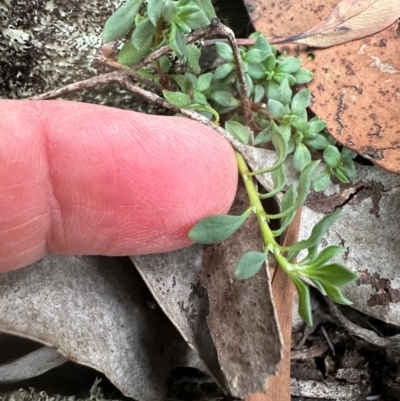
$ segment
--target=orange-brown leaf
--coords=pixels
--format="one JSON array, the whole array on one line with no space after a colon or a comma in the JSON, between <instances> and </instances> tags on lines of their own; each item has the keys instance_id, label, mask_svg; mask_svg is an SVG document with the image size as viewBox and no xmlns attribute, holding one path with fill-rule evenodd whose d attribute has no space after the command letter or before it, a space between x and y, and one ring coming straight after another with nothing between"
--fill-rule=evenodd
<instances>
[{"instance_id":1,"label":"orange-brown leaf","mask_svg":"<svg viewBox=\"0 0 400 401\"><path fill-rule=\"evenodd\" d=\"M313 47L318 47L325 48L351 41L371 35L384 29L396 21L400 16L400 0L342 0L331 13L328 17L309 30L302 33L273 40L272 43L298 43L307 45Z\"/></svg>"}]
</instances>

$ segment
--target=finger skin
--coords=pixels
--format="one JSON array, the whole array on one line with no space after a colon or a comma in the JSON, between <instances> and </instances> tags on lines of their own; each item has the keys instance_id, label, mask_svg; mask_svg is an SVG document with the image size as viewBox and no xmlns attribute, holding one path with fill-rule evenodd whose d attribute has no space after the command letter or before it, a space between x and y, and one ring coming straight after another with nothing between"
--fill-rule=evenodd
<instances>
[{"instance_id":1,"label":"finger skin","mask_svg":"<svg viewBox=\"0 0 400 401\"><path fill-rule=\"evenodd\" d=\"M130 255L169 251L189 245L188 231L200 218L228 211L234 199L237 183L237 168L234 153L229 143L209 128L186 119L175 117L152 116L95 105L61 101L28 101L0 100L0 273L27 265L43 257L46 253L71 254Z\"/></svg>"}]
</instances>

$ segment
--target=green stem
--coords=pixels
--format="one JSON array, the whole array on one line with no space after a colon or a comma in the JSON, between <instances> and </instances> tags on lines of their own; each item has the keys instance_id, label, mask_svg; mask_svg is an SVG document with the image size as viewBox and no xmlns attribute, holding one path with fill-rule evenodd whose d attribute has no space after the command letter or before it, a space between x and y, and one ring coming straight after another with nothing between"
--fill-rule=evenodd
<instances>
[{"instance_id":1,"label":"green stem","mask_svg":"<svg viewBox=\"0 0 400 401\"><path fill-rule=\"evenodd\" d=\"M271 229L269 227L267 215L264 209L253 181L251 173L243 157L239 152L235 151L238 167L247 191L251 207L256 215L262 236L264 245L264 252L271 251L276 259L278 263L285 272L291 271L293 267L291 263L282 255L281 247L275 239Z\"/></svg>"}]
</instances>

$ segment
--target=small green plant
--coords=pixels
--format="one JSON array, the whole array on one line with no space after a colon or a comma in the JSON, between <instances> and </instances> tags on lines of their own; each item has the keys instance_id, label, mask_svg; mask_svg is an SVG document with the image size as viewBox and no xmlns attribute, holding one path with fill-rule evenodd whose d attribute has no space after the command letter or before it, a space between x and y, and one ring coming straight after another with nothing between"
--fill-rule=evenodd
<instances>
[{"instance_id":1,"label":"small green plant","mask_svg":"<svg viewBox=\"0 0 400 401\"><path fill-rule=\"evenodd\" d=\"M301 67L299 59L279 53L260 32L250 35L247 46L239 46L232 32L217 19L210 0L129 0L107 20L103 33L104 43L123 38L124 42L117 60L157 86L163 94L163 99L155 95L151 98L175 111L211 126L230 140L236 149L238 167L249 196L249 207L242 216L215 215L201 220L191 229L189 236L193 241L206 244L221 242L230 237L252 213L256 214L264 244L263 252L249 250L239 260L235 273L236 279L246 279L256 275L267 259L268 253L272 253L280 267L289 275L299 293L299 313L306 323L312 324L309 288L307 284L311 283L324 295L341 304L351 304L338 288L358 278L347 267L329 261L345 250L338 246L330 246L318 252L320 241L329 228L339 217L341 213L332 213L324 217L314 228L309 238L289 246L281 246L276 240L292 222L298 209L304 204L311 187L318 192L330 186L332 176L345 183L355 176L353 160L355 153L345 148L340 150L326 129L326 123L317 117L309 118L308 108L311 102L310 89L299 89L299 85L309 83L313 78L312 73ZM244 145L269 147L276 150L277 158L273 165L260 171L250 171L243 153ZM202 73L199 62L202 49L195 41L205 39L216 34L224 35L227 39L212 41L222 62L213 72ZM266 194L259 194L252 178L256 175L269 173L275 188ZM274 196L284 191L281 203L281 213L269 214L264 210L261 199ZM298 183L287 186L285 166L290 161L299 173ZM280 229L272 230L268 222L280 218ZM316 170L321 161L326 166L316 174ZM301 252L306 254L297 262L293 262ZM225 131L220 129L219 124L224 125Z\"/></svg>"}]
</instances>

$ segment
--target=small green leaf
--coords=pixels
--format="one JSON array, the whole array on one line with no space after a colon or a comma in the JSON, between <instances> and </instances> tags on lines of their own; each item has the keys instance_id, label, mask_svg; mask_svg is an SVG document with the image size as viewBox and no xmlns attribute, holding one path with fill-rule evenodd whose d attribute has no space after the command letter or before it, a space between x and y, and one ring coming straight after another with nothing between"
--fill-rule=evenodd
<instances>
[{"instance_id":1,"label":"small green leaf","mask_svg":"<svg viewBox=\"0 0 400 401\"><path fill-rule=\"evenodd\" d=\"M336 168L339 164L341 160L341 156L339 151L336 146L328 145L325 149L323 154L323 158L325 162L328 166L332 168Z\"/></svg>"},{"instance_id":2,"label":"small green leaf","mask_svg":"<svg viewBox=\"0 0 400 401\"><path fill-rule=\"evenodd\" d=\"M291 74L296 72L299 70L300 66L300 61L298 58L292 57L288 57L279 62L279 63L276 69L276 72L283 73Z\"/></svg>"},{"instance_id":3,"label":"small green leaf","mask_svg":"<svg viewBox=\"0 0 400 401\"><path fill-rule=\"evenodd\" d=\"M300 67L296 72L292 74L295 79L297 84L303 84L311 82L313 79L313 73L307 69Z\"/></svg>"},{"instance_id":4,"label":"small green leaf","mask_svg":"<svg viewBox=\"0 0 400 401\"><path fill-rule=\"evenodd\" d=\"M342 155L342 162L343 166L342 167L344 170L346 176L350 179L355 178L356 176L357 171L356 173L355 163L350 159L344 159Z\"/></svg>"},{"instance_id":5,"label":"small green leaf","mask_svg":"<svg viewBox=\"0 0 400 401\"><path fill-rule=\"evenodd\" d=\"M292 91L290 88L289 83L287 79L285 79L279 84L274 81L271 81L268 85L266 94L268 99L272 99L277 101L281 103L283 105L289 105L291 101L292 97Z\"/></svg>"},{"instance_id":6,"label":"small green leaf","mask_svg":"<svg viewBox=\"0 0 400 401\"><path fill-rule=\"evenodd\" d=\"M311 153L303 143L298 143L300 144L296 145L295 150L293 156L293 164L295 168L299 171L303 171L306 166L311 163Z\"/></svg>"},{"instance_id":7,"label":"small green leaf","mask_svg":"<svg viewBox=\"0 0 400 401\"><path fill-rule=\"evenodd\" d=\"M217 67L213 75L213 80L221 80L228 76L235 68L235 65L231 63L226 63Z\"/></svg>"},{"instance_id":8,"label":"small green leaf","mask_svg":"<svg viewBox=\"0 0 400 401\"><path fill-rule=\"evenodd\" d=\"M224 241L236 232L249 216L252 210L250 207L241 216L223 215L216 215L205 218L199 221L189 232L189 238L198 243L207 244L212 244Z\"/></svg>"},{"instance_id":9,"label":"small green leaf","mask_svg":"<svg viewBox=\"0 0 400 401\"><path fill-rule=\"evenodd\" d=\"M125 43L119 52L117 61L121 64L128 66L132 66L136 64L142 60L146 56L150 53L150 48L152 43L152 39L150 37L149 40L141 49L137 50L133 45L131 40Z\"/></svg>"},{"instance_id":10,"label":"small green leaf","mask_svg":"<svg viewBox=\"0 0 400 401\"><path fill-rule=\"evenodd\" d=\"M102 35L103 41L105 43L118 39L125 35L134 25L135 18L144 0L131 0L124 4L111 15L106 22L104 28Z\"/></svg>"},{"instance_id":11,"label":"small green leaf","mask_svg":"<svg viewBox=\"0 0 400 401\"><path fill-rule=\"evenodd\" d=\"M234 61L234 58L232 48L226 43L222 42L218 42L214 45L216 46L216 51L219 57L220 57L230 63Z\"/></svg>"},{"instance_id":12,"label":"small green leaf","mask_svg":"<svg viewBox=\"0 0 400 401\"><path fill-rule=\"evenodd\" d=\"M260 132L259 132L255 138L254 143L255 146L269 142L272 140L273 125L272 123L268 123L270 124Z\"/></svg>"},{"instance_id":13,"label":"small green leaf","mask_svg":"<svg viewBox=\"0 0 400 401\"><path fill-rule=\"evenodd\" d=\"M155 27L157 24L157 22L160 17L162 13L163 7L164 4L162 0L148 0L147 3L147 11L148 17L151 22Z\"/></svg>"},{"instance_id":14,"label":"small green leaf","mask_svg":"<svg viewBox=\"0 0 400 401\"><path fill-rule=\"evenodd\" d=\"M284 250L290 250L291 252L295 251L299 251L303 249L309 249L309 257L311 255L311 260L313 260L316 255L313 254L317 249L320 242L322 238L326 233L330 227L334 224L337 219L341 217L343 213L341 211L337 211L326 215L316 224L312 230L311 234L307 240L303 240L296 243L292 245L287 247L283 247ZM289 260L293 260L296 255L290 254L290 258L288 257Z\"/></svg>"},{"instance_id":15,"label":"small green leaf","mask_svg":"<svg viewBox=\"0 0 400 401\"><path fill-rule=\"evenodd\" d=\"M171 30L169 38L169 43L171 47L179 58L184 58L187 54L187 48L185 40L185 36L184 34L179 28L176 23L172 23L171 26Z\"/></svg>"},{"instance_id":16,"label":"small green leaf","mask_svg":"<svg viewBox=\"0 0 400 401\"><path fill-rule=\"evenodd\" d=\"M166 0L164 6L162 10L162 15L165 20L170 23L173 21L178 11L178 8L175 1L167 0Z\"/></svg>"},{"instance_id":17,"label":"small green leaf","mask_svg":"<svg viewBox=\"0 0 400 401\"><path fill-rule=\"evenodd\" d=\"M166 56L162 56L159 60L161 70L165 73L168 73L171 67L171 63L168 57Z\"/></svg>"},{"instance_id":18,"label":"small green leaf","mask_svg":"<svg viewBox=\"0 0 400 401\"><path fill-rule=\"evenodd\" d=\"M306 273L308 277L316 279L322 283L339 287L347 284L358 279L358 275L353 272L346 267L342 265L338 264L330 264L316 267L308 272L308 267Z\"/></svg>"},{"instance_id":19,"label":"small green leaf","mask_svg":"<svg viewBox=\"0 0 400 401\"><path fill-rule=\"evenodd\" d=\"M316 134L313 138L305 138L303 142L309 147L318 150L323 150L330 144L326 137L324 135L320 134Z\"/></svg>"},{"instance_id":20,"label":"small green leaf","mask_svg":"<svg viewBox=\"0 0 400 401\"><path fill-rule=\"evenodd\" d=\"M250 278L257 274L260 269L261 269L263 265L266 260L266 255L267 254L255 251L251 251L242 255L239 261L234 274L236 278L241 280Z\"/></svg>"},{"instance_id":21,"label":"small green leaf","mask_svg":"<svg viewBox=\"0 0 400 401\"><path fill-rule=\"evenodd\" d=\"M198 7L204 11L209 20L210 20L217 17L216 16L215 10L212 4L211 0L193 0L197 5ZM157 0L159 1L161 0Z\"/></svg>"},{"instance_id":22,"label":"small green leaf","mask_svg":"<svg viewBox=\"0 0 400 401\"><path fill-rule=\"evenodd\" d=\"M199 75L201 72L201 68L199 64L199 62L201 55L201 50L194 45L190 44L186 46L187 52L187 64L190 71L194 74Z\"/></svg>"},{"instance_id":23,"label":"small green leaf","mask_svg":"<svg viewBox=\"0 0 400 401\"><path fill-rule=\"evenodd\" d=\"M166 90L163 90L163 94L165 99L171 104L179 108L183 108L186 107L191 104L191 100L190 98L187 94L180 92L174 92Z\"/></svg>"},{"instance_id":24,"label":"small green leaf","mask_svg":"<svg viewBox=\"0 0 400 401\"><path fill-rule=\"evenodd\" d=\"M271 54L265 59L264 63L264 67L265 65L267 71L271 73L275 70L276 63L276 59L274 55L272 54Z\"/></svg>"},{"instance_id":25,"label":"small green leaf","mask_svg":"<svg viewBox=\"0 0 400 401\"><path fill-rule=\"evenodd\" d=\"M132 42L134 46L138 50L142 48L154 34L156 28L148 18L145 18L136 28L133 33L132 38Z\"/></svg>"},{"instance_id":26,"label":"small green leaf","mask_svg":"<svg viewBox=\"0 0 400 401\"><path fill-rule=\"evenodd\" d=\"M267 105L267 107L272 117L277 119L279 120L283 118L286 113L286 111L284 107L280 102L273 99L269 99Z\"/></svg>"},{"instance_id":27,"label":"small green leaf","mask_svg":"<svg viewBox=\"0 0 400 401\"><path fill-rule=\"evenodd\" d=\"M282 165L286 159L287 155L287 144L283 137L278 133L274 129L271 135L272 142L276 151L278 158L275 163L271 166L261 170L250 173L250 176L267 173L272 171L276 169Z\"/></svg>"},{"instance_id":28,"label":"small green leaf","mask_svg":"<svg viewBox=\"0 0 400 401\"><path fill-rule=\"evenodd\" d=\"M205 116L211 121L214 116L214 120L213 123L218 124L220 118L218 112L210 106L206 105L196 104L192 104L187 107L188 109L193 110Z\"/></svg>"},{"instance_id":29,"label":"small green leaf","mask_svg":"<svg viewBox=\"0 0 400 401\"><path fill-rule=\"evenodd\" d=\"M269 51L253 48L246 53L243 60L250 64L254 64L262 62L271 54Z\"/></svg>"},{"instance_id":30,"label":"small green leaf","mask_svg":"<svg viewBox=\"0 0 400 401\"><path fill-rule=\"evenodd\" d=\"M326 126L326 122L321 120L317 117L314 117L314 118L310 120L309 124L311 128L311 130L314 135L314 133L316 134L322 131Z\"/></svg>"},{"instance_id":31,"label":"small green leaf","mask_svg":"<svg viewBox=\"0 0 400 401\"><path fill-rule=\"evenodd\" d=\"M260 32L256 32L249 36L250 39L256 39L256 41L254 45L254 48L267 51L271 54L272 54L272 50L271 46L268 41L266 37L261 34Z\"/></svg>"},{"instance_id":32,"label":"small green leaf","mask_svg":"<svg viewBox=\"0 0 400 401\"><path fill-rule=\"evenodd\" d=\"M193 30L195 30L210 24L210 20L207 17L206 13L198 6L192 1L185 6L179 7L177 15L177 19L178 19L186 24Z\"/></svg>"},{"instance_id":33,"label":"small green leaf","mask_svg":"<svg viewBox=\"0 0 400 401\"><path fill-rule=\"evenodd\" d=\"M313 180L313 187L314 191L318 192L323 191L328 188L331 183L331 174L330 169L331 168L327 167L317 175Z\"/></svg>"},{"instance_id":34,"label":"small green leaf","mask_svg":"<svg viewBox=\"0 0 400 401\"><path fill-rule=\"evenodd\" d=\"M211 99L215 102L221 106L226 107L239 107L241 104L240 100L236 99L230 92L226 91L215 91L211 93L210 98Z\"/></svg>"},{"instance_id":35,"label":"small green leaf","mask_svg":"<svg viewBox=\"0 0 400 401\"><path fill-rule=\"evenodd\" d=\"M297 115L300 117L304 112L309 105L310 105L311 99L311 91L308 89L303 89L294 95L291 104L291 110L292 114Z\"/></svg>"},{"instance_id":36,"label":"small green leaf","mask_svg":"<svg viewBox=\"0 0 400 401\"><path fill-rule=\"evenodd\" d=\"M341 156L342 160L350 160L354 159L357 155L357 153L349 149L350 148L343 147L341 151Z\"/></svg>"},{"instance_id":37,"label":"small green leaf","mask_svg":"<svg viewBox=\"0 0 400 401\"><path fill-rule=\"evenodd\" d=\"M248 66L247 73L254 79L260 79L264 78L264 77L266 70L263 64L259 63L257 64L248 64Z\"/></svg>"},{"instance_id":38,"label":"small green leaf","mask_svg":"<svg viewBox=\"0 0 400 401\"><path fill-rule=\"evenodd\" d=\"M309 290L306 284L298 278L292 274L289 274L289 276L293 282L295 286L299 296L299 305L298 312L300 316L308 325L312 326L313 322L311 308L311 303Z\"/></svg>"},{"instance_id":39,"label":"small green leaf","mask_svg":"<svg viewBox=\"0 0 400 401\"><path fill-rule=\"evenodd\" d=\"M273 76L273 78L276 82L280 83L284 80L287 79L289 83L290 86L293 86L296 82L295 78L290 74L285 73L275 72Z\"/></svg>"},{"instance_id":40,"label":"small green leaf","mask_svg":"<svg viewBox=\"0 0 400 401\"><path fill-rule=\"evenodd\" d=\"M333 172L336 177L343 183L349 183L349 179L346 176L346 171L343 167L339 166L337 167L332 169Z\"/></svg>"},{"instance_id":41,"label":"small green leaf","mask_svg":"<svg viewBox=\"0 0 400 401\"><path fill-rule=\"evenodd\" d=\"M309 268L312 270L317 268L320 266L322 266L330 260L344 252L345 249L343 247L339 246L332 245L327 247L322 250L318 256L314 259L312 263L307 266L307 270ZM299 262L299 266L303 263Z\"/></svg>"},{"instance_id":42,"label":"small green leaf","mask_svg":"<svg viewBox=\"0 0 400 401\"><path fill-rule=\"evenodd\" d=\"M192 91L193 89L192 81L189 78L187 74L183 75L177 74L175 75L171 75L171 77L178 85L181 91L187 94L188 93Z\"/></svg>"},{"instance_id":43,"label":"small green leaf","mask_svg":"<svg viewBox=\"0 0 400 401\"><path fill-rule=\"evenodd\" d=\"M323 296L327 296L325 289L323 287L319 281L314 279L310 278L310 280L314 285L316 288L317 289L320 291Z\"/></svg>"},{"instance_id":44,"label":"small green leaf","mask_svg":"<svg viewBox=\"0 0 400 401\"><path fill-rule=\"evenodd\" d=\"M290 208L295 201L297 193L297 187L294 183L286 192L283 197L282 200L281 210L284 212ZM274 236L277 237L281 235L294 219L296 212L296 210L285 215L281 222L279 230L272 230Z\"/></svg>"},{"instance_id":45,"label":"small green leaf","mask_svg":"<svg viewBox=\"0 0 400 401\"><path fill-rule=\"evenodd\" d=\"M328 297L333 301L339 304L348 305L352 305L352 302L343 295L340 289L335 286L320 282L320 283L324 289Z\"/></svg>"},{"instance_id":46,"label":"small green leaf","mask_svg":"<svg viewBox=\"0 0 400 401\"><path fill-rule=\"evenodd\" d=\"M284 217L290 213L291 213L303 205L307 197L308 192L309 192L314 172L318 165L321 160L318 160L313 162L306 166L300 175L299 182L298 191L298 195L295 202L288 209L281 213L272 215L268 215L269 218L274 219L280 218Z\"/></svg>"},{"instance_id":47,"label":"small green leaf","mask_svg":"<svg viewBox=\"0 0 400 401\"><path fill-rule=\"evenodd\" d=\"M281 166L271 172L271 177L274 185L274 189L272 191L265 194L259 194L260 199L265 199L270 198L274 196L278 193L282 191L286 183L286 177L285 166L283 163Z\"/></svg>"},{"instance_id":48,"label":"small green leaf","mask_svg":"<svg viewBox=\"0 0 400 401\"><path fill-rule=\"evenodd\" d=\"M288 144L289 146L289 142L291 138L291 127L290 125L286 123L282 123L278 126L274 123L273 126L274 133L275 131L282 136L282 137ZM288 154L292 152L294 150L289 150L288 148Z\"/></svg>"},{"instance_id":49,"label":"small green leaf","mask_svg":"<svg viewBox=\"0 0 400 401\"><path fill-rule=\"evenodd\" d=\"M263 86L259 84L256 84L254 87L253 103L260 103L264 97L265 95L265 91Z\"/></svg>"},{"instance_id":50,"label":"small green leaf","mask_svg":"<svg viewBox=\"0 0 400 401\"><path fill-rule=\"evenodd\" d=\"M248 144L249 138L249 134L247 129L243 125L238 122L227 120L225 123L225 129L234 137L244 144Z\"/></svg>"},{"instance_id":51,"label":"small green leaf","mask_svg":"<svg viewBox=\"0 0 400 401\"><path fill-rule=\"evenodd\" d=\"M205 90L209 89L213 76L213 74L211 73L207 73L199 76L197 82L196 89L201 92L205 91Z\"/></svg>"},{"instance_id":52,"label":"small green leaf","mask_svg":"<svg viewBox=\"0 0 400 401\"><path fill-rule=\"evenodd\" d=\"M196 91L195 93L194 91L193 100L198 104L206 106L207 104L207 98L201 93Z\"/></svg>"},{"instance_id":53,"label":"small green leaf","mask_svg":"<svg viewBox=\"0 0 400 401\"><path fill-rule=\"evenodd\" d=\"M311 129L311 124L310 126L309 122L301 120L298 118L294 117L291 122L291 126L297 130L299 132L303 134L307 134Z\"/></svg>"}]
</instances>

